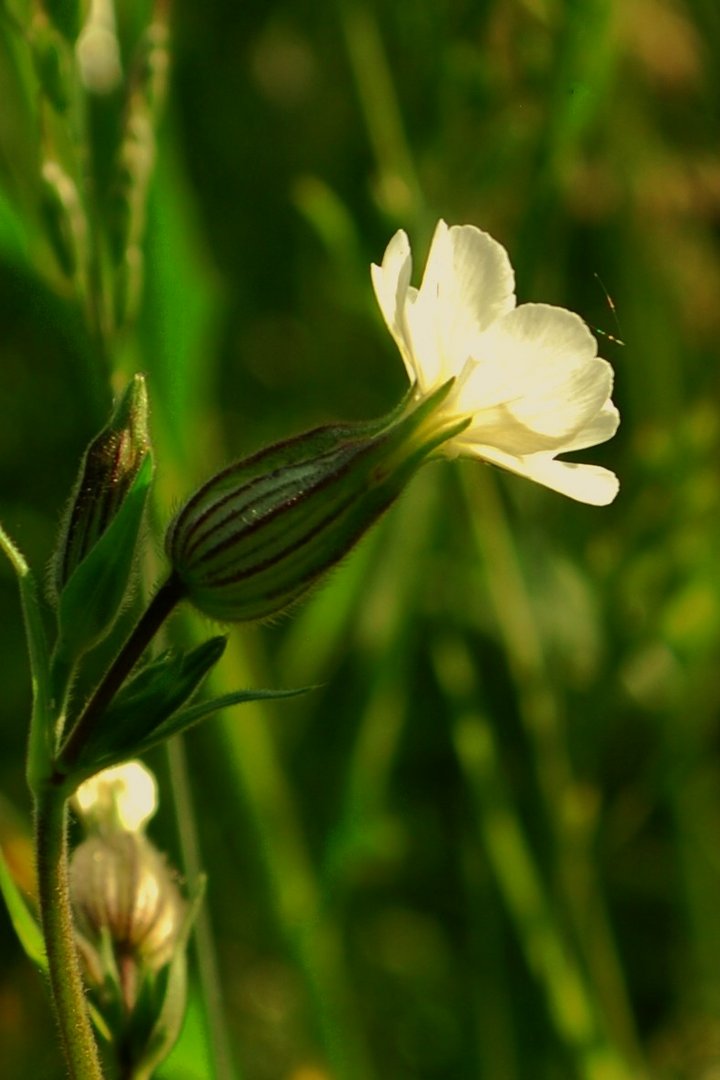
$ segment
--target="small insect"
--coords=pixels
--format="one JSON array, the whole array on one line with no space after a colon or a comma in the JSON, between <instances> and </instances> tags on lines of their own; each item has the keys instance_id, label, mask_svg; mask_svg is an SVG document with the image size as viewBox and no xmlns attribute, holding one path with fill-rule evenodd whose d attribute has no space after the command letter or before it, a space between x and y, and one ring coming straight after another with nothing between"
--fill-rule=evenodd
<instances>
[{"instance_id":1,"label":"small insect","mask_svg":"<svg viewBox=\"0 0 720 1080\"><path fill-rule=\"evenodd\" d=\"M622 333L619 320L617 315L616 306L598 273L593 271L593 274L601 288L605 296L608 306L611 311L618 330ZM592 329L598 334L615 344L622 346L626 344L621 338L616 336L597 327L593 326Z\"/></svg>"}]
</instances>

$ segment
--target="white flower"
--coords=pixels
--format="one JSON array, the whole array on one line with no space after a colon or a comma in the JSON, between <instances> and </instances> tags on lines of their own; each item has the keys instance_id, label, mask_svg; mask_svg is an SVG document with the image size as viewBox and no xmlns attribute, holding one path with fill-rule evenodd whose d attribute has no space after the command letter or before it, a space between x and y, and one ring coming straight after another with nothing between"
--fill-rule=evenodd
<instances>
[{"instance_id":1,"label":"white flower","mask_svg":"<svg viewBox=\"0 0 720 1080\"><path fill-rule=\"evenodd\" d=\"M105 769L80 784L74 796L74 804L82 817L86 827L104 832L114 832L118 830L133 832L140 831L157 810L157 785L153 774L138 761L130 761L120 765Z\"/></svg>"},{"instance_id":2,"label":"white flower","mask_svg":"<svg viewBox=\"0 0 720 1080\"><path fill-rule=\"evenodd\" d=\"M503 245L472 225L449 227L441 220L435 230L420 290L410 286L412 259L406 232L397 232L386 249L382 266L372 265L372 280L383 316L398 346L418 398L423 398L452 378L457 381L441 409L450 418L469 418L469 425L443 447L446 455L471 454L585 503L604 506L613 500L620 486L614 473L598 466L555 460L558 453L583 449L610 439L617 429L620 415L610 399L614 375L608 362L597 356L597 342L580 316L561 308L539 303L516 306L513 271Z\"/></svg>"}]
</instances>

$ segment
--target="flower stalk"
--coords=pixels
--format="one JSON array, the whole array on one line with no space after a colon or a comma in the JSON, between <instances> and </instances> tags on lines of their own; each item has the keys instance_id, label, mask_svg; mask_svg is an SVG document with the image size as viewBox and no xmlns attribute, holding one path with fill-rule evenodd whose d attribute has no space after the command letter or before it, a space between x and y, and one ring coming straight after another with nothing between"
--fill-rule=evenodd
<instances>
[{"instance_id":1,"label":"flower stalk","mask_svg":"<svg viewBox=\"0 0 720 1080\"><path fill-rule=\"evenodd\" d=\"M158 590L98 686L69 733L58 756L55 778L59 782L70 773L84 745L102 717L105 710L165 620L183 596L184 588L174 573Z\"/></svg>"},{"instance_id":2,"label":"flower stalk","mask_svg":"<svg viewBox=\"0 0 720 1080\"><path fill-rule=\"evenodd\" d=\"M67 807L66 792L60 787L48 784L35 791L35 838L41 924L46 948L53 1005L71 1080L102 1080L103 1074L87 1006L74 935L68 876Z\"/></svg>"}]
</instances>

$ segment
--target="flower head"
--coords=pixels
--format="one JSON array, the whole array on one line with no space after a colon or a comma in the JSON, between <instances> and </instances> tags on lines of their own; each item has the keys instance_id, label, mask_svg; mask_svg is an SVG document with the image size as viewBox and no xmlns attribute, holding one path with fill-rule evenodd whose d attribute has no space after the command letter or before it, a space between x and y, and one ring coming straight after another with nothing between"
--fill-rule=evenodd
<instances>
[{"instance_id":1,"label":"flower head","mask_svg":"<svg viewBox=\"0 0 720 1080\"><path fill-rule=\"evenodd\" d=\"M597 356L597 342L582 319L571 311L545 304L516 305L513 271L506 250L489 235L470 225L449 227L441 220L436 227L420 289L411 286L412 258L407 235L399 230L388 246L381 266L372 265L372 281L385 321L400 351L417 398L424 398L453 378L456 382L440 407L447 418L467 418L467 425L441 447L445 455L471 454L583 502L601 506L613 501L619 482L612 472L597 466L557 460L557 454L586 448L610 439L618 428L619 415L611 400L613 373L609 363Z\"/></svg>"}]
</instances>

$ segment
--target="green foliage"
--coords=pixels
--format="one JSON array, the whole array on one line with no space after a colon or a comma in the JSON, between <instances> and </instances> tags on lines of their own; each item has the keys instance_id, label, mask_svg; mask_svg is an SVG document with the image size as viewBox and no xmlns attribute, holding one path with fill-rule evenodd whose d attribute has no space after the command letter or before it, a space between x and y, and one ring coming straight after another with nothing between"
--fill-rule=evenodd
<instances>
[{"instance_id":1,"label":"green foliage","mask_svg":"<svg viewBox=\"0 0 720 1080\"><path fill-rule=\"evenodd\" d=\"M306 692L305 688L286 690L271 690L255 689L234 691L187 707L170 716L145 735L138 745L138 752L143 753L177 734L185 731L208 717L236 705L248 703L295 697Z\"/></svg>"},{"instance_id":2,"label":"green foliage","mask_svg":"<svg viewBox=\"0 0 720 1080\"><path fill-rule=\"evenodd\" d=\"M237 691L188 706L188 702L223 655L226 643L225 637L216 637L191 650L169 649L125 683L102 714L101 720L82 742L79 751L67 768L68 778L73 787L96 772L143 753L222 709L247 702L295 696L303 690L245 690ZM59 769L66 771L62 746L58 756Z\"/></svg>"},{"instance_id":3,"label":"green foliage","mask_svg":"<svg viewBox=\"0 0 720 1080\"><path fill-rule=\"evenodd\" d=\"M225 638L216 637L190 651L169 650L143 668L121 688L103 713L102 721L83 743L73 766L73 778L78 781L94 773L142 752L145 747L163 739L157 733L162 730L168 720L196 691L202 681L224 653Z\"/></svg>"}]
</instances>

